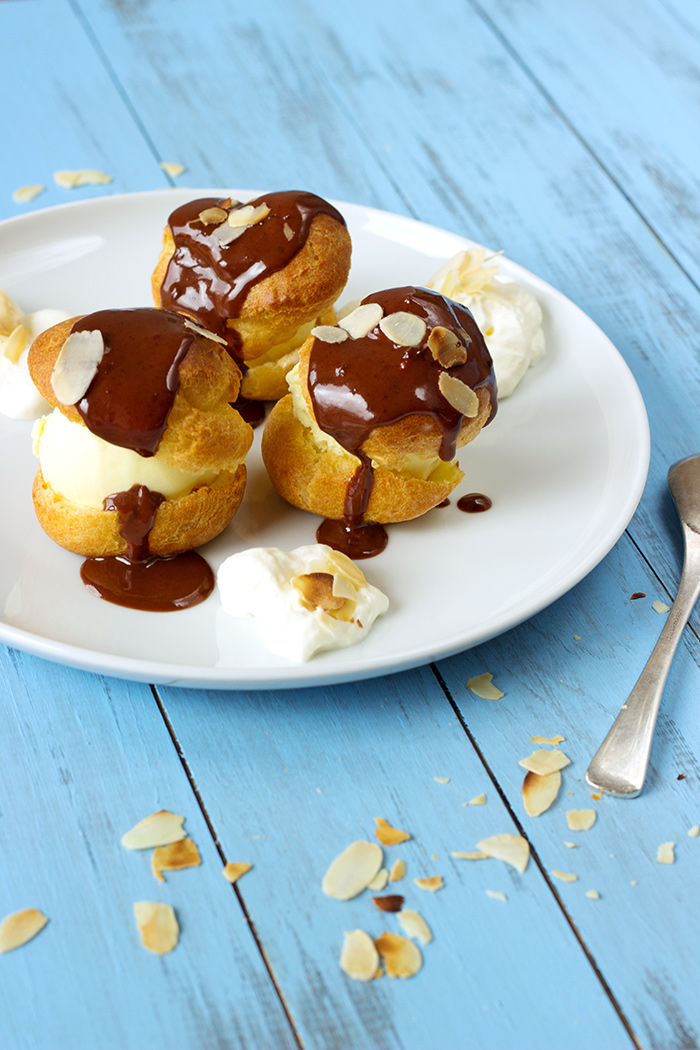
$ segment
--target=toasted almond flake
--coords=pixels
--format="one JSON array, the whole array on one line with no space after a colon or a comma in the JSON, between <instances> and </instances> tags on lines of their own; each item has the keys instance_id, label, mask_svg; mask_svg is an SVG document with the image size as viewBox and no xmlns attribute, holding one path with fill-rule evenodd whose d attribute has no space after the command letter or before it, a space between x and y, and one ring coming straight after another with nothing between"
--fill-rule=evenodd
<instances>
[{"instance_id":1,"label":"toasted almond flake","mask_svg":"<svg viewBox=\"0 0 700 1050\"><path fill-rule=\"evenodd\" d=\"M340 327L329 325L320 325L313 328L310 333L314 338L327 343L338 343L343 342L349 338L347 331Z\"/></svg>"},{"instance_id":2,"label":"toasted almond flake","mask_svg":"<svg viewBox=\"0 0 700 1050\"><path fill-rule=\"evenodd\" d=\"M51 385L58 400L64 405L73 405L83 397L94 377L104 354L104 342L102 334L99 330L74 332L68 336L56 359L51 377Z\"/></svg>"},{"instance_id":3,"label":"toasted almond flake","mask_svg":"<svg viewBox=\"0 0 700 1050\"><path fill-rule=\"evenodd\" d=\"M334 594L334 575L324 572L312 572L295 575L290 582L300 596L302 605L308 610L312 611L319 608L332 615L343 609L346 604L346 598Z\"/></svg>"},{"instance_id":4,"label":"toasted almond flake","mask_svg":"<svg viewBox=\"0 0 700 1050\"><path fill-rule=\"evenodd\" d=\"M339 963L344 973L352 979L367 982L378 976L379 960L379 954L371 937L361 929L345 932Z\"/></svg>"},{"instance_id":5,"label":"toasted almond flake","mask_svg":"<svg viewBox=\"0 0 700 1050\"><path fill-rule=\"evenodd\" d=\"M413 880L415 885L421 890L429 892L435 892L444 887L444 881L441 875L422 878L416 878Z\"/></svg>"},{"instance_id":6,"label":"toasted almond flake","mask_svg":"<svg viewBox=\"0 0 700 1050\"><path fill-rule=\"evenodd\" d=\"M226 340L222 337L196 324L192 320L188 319L184 321L184 327L207 339L218 343L222 345L226 346Z\"/></svg>"},{"instance_id":7,"label":"toasted almond flake","mask_svg":"<svg viewBox=\"0 0 700 1050\"><path fill-rule=\"evenodd\" d=\"M400 935L384 931L375 941L375 945L384 963L387 975L391 977L408 978L416 974L422 966L422 956L418 947L409 939Z\"/></svg>"},{"instance_id":8,"label":"toasted almond flake","mask_svg":"<svg viewBox=\"0 0 700 1050\"><path fill-rule=\"evenodd\" d=\"M388 339L400 346L415 346L420 344L425 337L427 330L426 322L416 315L405 311L399 311L383 316L379 322L380 329Z\"/></svg>"},{"instance_id":9,"label":"toasted almond flake","mask_svg":"<svg viewBox=\"0 0 700 1050\"><path fill-rule=\"evenodd\" d=\"M700 826L696 824L691 827L688 832L688 836L694 838L700 836Z\"/></svg>"},{"instance_id":10,"label":"toasted almond flake","mask_svg":"<svg viewBox=\"0 0 700 1050\"><path fill-rule=\"evenodd\" d=\"M46 190L44 184L30 184L18 188L14 190L12 195L13 199L16 203L29 203Z\"/></svg>"},{"instance_id":11,"label":"toasted almond flake","mask_svg":"<svg viewBox=\"0 0 700 1050\"><path fill-rule=\"evenodd\" d=\"M288 241L292 240L294 236L294 232L292 228L286 220L283 226L283 232L285 237Z\"/></svg>"},{"instance_id":12,"label":"toasted almond flake","mask_svg":"<svg viewBox=\"0 0 700 1050\"><path fill-rule=\"evenodd\" d=\"M179 937L179 926L172 906L168 904L148 901L134 902L133 910L143 947L156 954L167 954L176 947Z\"/></svg>"},{"instance_id":13,"label":"toasted almond flake","mask_svg":"<svg viewBox=\"0 0 700 1050\"><path fill-rule=\"evenodd\" d=\"M522 874L526 869L529 859L530 849L527 840L522 837L507 833L492 836L477 843L477 849L482 851L490 857L500 860L513 866Z\"/></svg>"},{"instance_id":14,"label":"toasted almond flake","mask_svg":"<svg viewBox=\"0 0 700 1050\"><path fill-rule=\"evenodd\" d=\"M487 801L485 793L476 796L469 800L469 805L479 806L486 805Z\"/></svg>"},{"instance_id":15,"label":"toasted almond flake","mask_svg":"<svg viewBox=\"0 0 700 1050\"><path fill-rule=\"evenodd\" d=\"M232 884L236 882L241 876L251 870L253 864L245 862L228 862L225 866L222 871L223 876Z\"/></svg>"},{"instance_id":16,"label":"toasted almond flake","mask_svg":"<svg viewBox=\"0 0 700 1050\"><path fill-rule=\"evenodd\" d=\"M256 206L249 204L234 208L228 213L228 223L233 227L237 228L255 225L267 217L270 213L270 207L264 202Z\"/></svg>"},{"instance_id":17,"label":"toasted almond flake","mask_svg":"<svg viewBox=\"0 0 700 1050\"><path fill-rule=\"evenodd\" d=\"M457 412L468 418L474 418L479 412L479 399L473 389L454 376L444 371L439 374L438 385L439 389L445 399Z\"/></svg>"},{"instance_id":18,"label":"toasted almond flake","mask_svg":"<svg viewBox=\"0 0 700 1050\"><path fill-rule=\"evenodd\" d=\"M529 816L536 817L548 810L555 801L561 785L561 773L557 770L544 776L528 771L525 776L522 788L523 801L525 810Z\"/></svg>"},{"instance_id":19,"label":"toasted almond flake","mask_svg":"<svg viewBox=\"0 0 700 1050\"><path fill-rule=\"evenodd\" d=\"M652 608L659 614L667 614L670 610L670 606L663 602L659 600L655 600L652 604Z\"/></svg>"},{"instance_id":20,"label":"toasted almond flake","mask_svg":"<svg viewBox=\"0 0 700 1050\"><path fill-rule=\"evenodd\" d=\"M428 340L428 347L434 359L444 368L449 368L456 364L464 364L468 358L464 343L469 341L469 337L462 333L462 339L452 330L439 325L431 330Z\"/></svg>"},{"instance_id":21,"label":"toasted almond flake","mask_svg":"<svg viewBox=\"0 0 700 1050\"><path fill-rule=\"evenodd\" d=\"M363 891L376 876L382 865L383 855L381 847L375 843L362 840L357 840L351 844L335 858L329 867L322 881L322 889L327 895L340 900L350 900Z\"/></svg>"},{"instance_id":22,"label":"toasted almond flake","mask_svg":"<svg viewBox=\"0 0 700 1050\"><path fill-rule=\"evenodd\" d=\"M478 850L476 851L453 851L450 855L458 859L479 860L488 858L491 854Z\"/></svg>"},{"instance_id":23,"label":"toasted almond flake","mask_svg":"<svg viewBox=\"0 0 700 1050\"><path fill-rule=\"evenodd\" d=\"M339 320L338 325L346 330L352 339L358 339L363 338L378 325L383 316L383 309L378 303L368 303L359 306Z\"/></svg>"},{"instance_id":24,"label":"toasted almond flake","mask_svg":"<svg viewBox=\"0 0 700 1050\"><path fill-rule=\"evenodd\" d=\"M34 908L28 908L10 914L4 918L0 924L0 954L8 952L24 945L36 936L48 922L48 918L40 911Z\"/></svg>"},{"instance_id":25,"label":"toasted almond flake","mask_svg":"<svg viewBox=\"0 0 700 1050\"><path fill-rule=\"evenodd\" d=\"M222 246L226 246L236 240L245 233L248 227L234 227L229 225L228 221L224 221L214 230L214 234Z\"/></svg>"},{"instance_id":26,"label":"toasted almond flake","mask_svg":"<svg viewBox=\"0 0 700 1050\"><path fill-rule=\"evenodd\" d=\"M400 858L395 860L389 873L389 882L400 881L405 876L406 870L406 864L404 860Z\"/></svg>"},{"instance_id":27,"label":"toasted almond flake","mask_svg":"<svg viewBox=\"0 0 700 1050\"><path fill-rule=\"evenodd\" d=\"M159 881L164 882L163 871L177 871L201 865L201 857L197 847L193 840L186 838L154 849L151 863L153 874Z\"/></svg>"},{"instance_id":28,"label":"toasted almond flake","mask_svg":"<svg viewBox=\"0 0 700 1050\"><path fill-rule=\"evenodd\" d=\"M183 839L187 836L183 826L185 818L166 810L161 810L151 815L138 823L121 838L121 845L130 850L145 849L168 845L173 842Z\"/></svg>"},{"instance_id":29,"label":"toasted almond flake","mask_svg":"<svg viewBox=\"0 0 700 1050\"><path fill-rule=\"evenodd\" d=\"M578 845L575 843L567 841L564 841L565 846L570 849L578 848Z\"/></svg>"},{"instance_id":30,"label":"toasted almond flake","mask_svg":"<svg viewBox=\"0 0 700 1050\"><path fill-rule=\"evenodd\" d=\"M580 831L590 830L593 826L597 818L597 814L595 810L591 809L573 810L566 810L566 817L569 830Z\"/></svg>"},{"instance_id":31,"label":"toasted almond flake","mask_svg":"<svg viewBox=\"0 0 700 1050\"><path fill-rule=\"evenodd\" d=\"M585 894L586 897L593 900L597 900L600 899L600 893L596 890L588 890Z\"/></svg>"},{"instance_id":32,"label":"toasted almond flake","mask_svg":"<svg viewBox=\"0 0 700 1050\"><path fill-rule=\"evenodd\" d=\"M505 694L492 684L493 674L489 672L484 673L470 678L467 682L467 688L483 699L490 700L500 700Z\"/></svg>"},{"instance_id":33,"label":"toasted almond flake","mask_svg":"<svg viewBox=\"0 0 700 1050\"><path fill-rule=\"evenodd\" d=\"M433 938L430 928L425 920L417 910L402 908L398 915L398 921L401 928L406 935L413 940L417 940L424 946L431 942Z\"/></svg>"},{"instance_id":34,"label":"toasted almond flake","mask_svg":"<svg viewBox=\"0 0 700 1050\"><path fill-rule=\"evenodd\" d=\"M389 879L389 873L386 868L381 868L373 880L369 883L367 888L376 891L380 891L384 889Z\"/></svg>"},{"instance_id":35,"label":"toasted almond flake","mask_svg":"<svg viewBox=\"0 0 700 1050\"><path fill-rule=\"evenodd\" d=\"M507 897L505 893L501 891L497 891L486 889L485 892L488 897L499 900L503 902L507 902Z\"/></svg>"},{"instance_id":36,"label":"toasted almond flake","mask_svg":"<svg viewBox=\"0 0 700 1050\"><path fill-rule=\"evenodd\" d=\"M381 897L375 896L372 898L373 902L378 909L385 912L395 913L401 911L405 899L403 896L396 894Z\"/></svg>"},{"instance_id":37,"label":"toasted almond flake","mask_svg":"<svg viewBox=\"0 0 700 1050\"><path fill-rule=\"evenodd\" d=\"M573 873L564 872L556 869L551 871L551 875L562 881L571 883L572 882L578 881L578 875Z\"/></svg>"},{"instance_id":38,"label":"toasted almond flake","mask_svg":"<svg viewBox=\"0 0 700 1050\"><path fill-rule=\"evenodd\" d=\"M3 356L12 364L16 365L27 344L29 337L29 330L19 323L13 330L0 348L0 357Z\"/></svg>"},{"instance_id":39,"label":"toasted almond flake","mask_svg":"<svg viewBox=\"0 0 700 1050\"><path fill-rule=\"evenodd\" d=\"M438 783L442 784L446 784L450 782L450 778L444 777L434 777L433 780Z\"/></svg>"},{"instance_id":40,"label":"toasted almond flake","mask_svg":"<svg viewBox=\"0 0 700 1050\"><path fill-rule=\"evenodd\" d=\"M410 839L411 835L406 832L391 826L387 821L382 818L374 818L376 825L375 834L377 838L383 845L388 846L395 845Z\"/></svg>"},{"instance_id":41,"label":"toasted almond flake","mask_svg":"<svg viewBox=\"0 0 700 1050\"><path fill-rule=\"evenodd\" d=\"M530 738L530 742L533 743L551 745L555 746L565 741L565 737L561 735L557 735L553 737L545 737L540 735L536 735Z\"/></svg>"},{"instance_id":42,"label":"toasted almond flake","mask_svg":"<svg viewBox=\"0 0 700 1050\"><path fill-rule=\"evenodd\" d=\"M54 173L54 179L55 183L63 188L74 188L89 185L99 185L111 183L114 177L96 169L79 169L77 170L59 170Z\"/></svg>"},{"instance_id":43,"label":"toasted almond flake","mask_svg":"<svg viewBox=\"0 0 700 1050\"><path fill-rule=\"evenodd\" d=\"M570 759L562 752L556 748L551 750L539 749L526 758L519 760L519 764L524 768L540 775L547 775L564 768L570 764Z\"/></svg>"},{"instance_id":44,"label":"toasted almond flake","mask_svg":"<svg viewBox=\"0 0 700 1050\"><path fill-rule=\"evenodd\" d=\"M591 794L591 798L598 801L603 799L603 797L601 793L596 792L592 792Z\"/></svg>"},{"instance_id":45,"label":"toasted almond flake","mask_svg":"<svg viewBox=\"0 0 700 1050\"><path fill-rule=\"evenodd\" d=\"M673 864L675 860L675 842L665 842L658 847L656 860L660 863L669 864Z\"/></svg>"},{"instance_id":46,"label":"toasted almond flake","mask_svg":"<svg viewBox=\"0 0 700 1050\"><path fill-rule=\"evenodd\" d=\"M182 174L186 171L186 167L182 164L177 162L172 162L162 161L159 165L164 172L172 177L176 177Z\"/></svg>"},{"instance_id":47,"label":"toasted almond flake","mask_svg":"<svg viewBox=\"0 0 700 1050\"><path fill-rule=\"evenodd\" d=\"M228 212L222 208L217 206L213 206L204 209L199 213L198 218L204 225L220 224L227 221L228 217Z\"/></svg>"}]
</instances>

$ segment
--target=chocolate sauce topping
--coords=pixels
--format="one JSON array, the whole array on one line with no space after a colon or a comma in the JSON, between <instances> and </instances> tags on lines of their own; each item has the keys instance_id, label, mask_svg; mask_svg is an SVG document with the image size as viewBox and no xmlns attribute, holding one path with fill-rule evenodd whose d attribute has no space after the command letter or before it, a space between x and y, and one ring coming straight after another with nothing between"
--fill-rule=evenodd
<instances>
[{"instance_id":1,"label":"chocolate sauce topping","mask_svg":"<svg viewBox=\"0 0 700 1050\"><path fill-rule=\"evenodd\" d=\"M75 405L90 432L112 444L131 449L145 457L154 455L164 431L179 383L179 367L192 342L194 333L186 328L184 319L178 315L150 308L126 310L104 310L83 317L73 325L71 332L99 330L103 336L105 351L96 374L83 398Z\"/></svg>"},{"instance_id":2,"label":"chocolate sauce topping","mask_svg":"<svg viewBox=\"0 0 700 1050\"><path fill-rule=\"evenodd\" d=\"M226 319L238 316L250 288L271 274L284 268L305 245L313 218L324 213L345 226L343 216L329 203L314 194L300 191L283 191L264 194L249 203L255 206L265 203L270 209L269 215L249 228L238 238L224 245L216 234L220 221L204 224L199 217L204 210L211 208L230 210L230 202L222 199L208 198L191 201L177 209L170 215L169 222L175 245L161 288L161 302L164 309L186 313L206 328L226 339L231 352L235 356L238 340L236 333L226 326Z\"/></svg>"}]
</instances>

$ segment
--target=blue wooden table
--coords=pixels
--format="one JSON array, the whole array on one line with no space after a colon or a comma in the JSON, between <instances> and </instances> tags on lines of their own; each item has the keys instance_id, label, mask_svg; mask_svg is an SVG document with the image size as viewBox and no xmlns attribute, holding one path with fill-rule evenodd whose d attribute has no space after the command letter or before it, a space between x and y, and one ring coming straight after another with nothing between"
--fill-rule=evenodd
<instances>
[{"instance_id":1,"label":"blue wooden table","mask_svg":"<svg viewBox=\"0 0 700 1050\"><path fill-rule=\"evenodd\" d=\"M700 449L700 8L689 0L585 0L573 6L547 0L341 2L250 0L7 0L0 4L0 218L11 218L84 198L177 186L305 187L322 195L412 216L504 251L578 303L614 342L634 374L647 406L653 444L648 482L639 509L614 549L581 583L537 616L490 642L433 665L368 681L320 688L252 692L175 688L87 673L0 647L0 917L33 906L50 918L35 940L0 957L0 1046L5 1050L116 1050L176 1048L475 1050L679 1050L700 1047L700 839L688 834L700 821L700 654L697 615L687 629L667 685L645 790L639 800L592 799L584 770L649 654L663 621L652 603L675 595L683 551L665 477L670 463ZM426 919L435 935L414 978L352 982L337 965L345 931L394 929L364 895L342 904L320 892L329 862L353 839L372 839L377 815L410 832L411 840L386 852L407 862L407 875L395 886ZM119 837L137 821L160 808L183 815L203 863L154 882L148 854L124 850ZM534 735L562 735L570 764L557 803L538 819L523 812L521 759ZM131 909L138 900L163 900L176 910L181 938L174 952L159 957L141 948ZM526 836L532 856L524 874L495 860L476 863L451 856L498 832ZM84 168L110 173L110 183L65 190L52 179L55 170ZM498 701L479 699L465 683L487 669L505 695ZM589 832L569 831L564 811L590 808L598 815ZM233 887L220 874L226 861L253 865ZM439 893L420 892L412 879L437 874L445 879ZM29 183L46 187L31 203L17 203L12 192ZM657 849L675 842L675 864L658 863ZM184 173L170 176L160 163L180 162Z\"/></svg>"}]
</instances>

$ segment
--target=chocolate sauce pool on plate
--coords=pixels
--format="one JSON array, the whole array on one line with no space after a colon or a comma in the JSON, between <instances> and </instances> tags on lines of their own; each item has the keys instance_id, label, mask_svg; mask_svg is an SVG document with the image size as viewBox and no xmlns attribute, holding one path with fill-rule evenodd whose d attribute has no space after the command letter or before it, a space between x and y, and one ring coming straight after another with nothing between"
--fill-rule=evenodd
<instances>
[{"instance_id":1,"label":"chocolate sauce pool on plate","mask_svg":"<svg viewBox=\"0 0 700 1050\"><path fill-rule=\"evenodd\" d=\"M480 513L489 510L492 506L492 500L488 496L476 492L472 492L464 495L458 499L457 506L459 510L469 513Z\"/></svg>"}]
</instances>

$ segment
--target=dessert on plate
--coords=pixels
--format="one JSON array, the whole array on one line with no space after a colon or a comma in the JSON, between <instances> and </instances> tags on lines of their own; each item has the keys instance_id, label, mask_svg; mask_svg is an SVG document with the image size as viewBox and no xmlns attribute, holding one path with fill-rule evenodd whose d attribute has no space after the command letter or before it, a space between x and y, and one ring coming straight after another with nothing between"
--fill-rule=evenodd
<instances>
[{"instance_id":1,"label":"dessert on plate","mask_svg":"<svg viewBox=\"0 0 700 1050\"><path fill-rule=\"evenodd\" d=\"M350 268L351 242L343 216L332 205L314 194L300 191L280 191L265 194L245 204L226 198L205 198L191 201L174 210L164 230L162 249L151 280L155 306L186 315L224 340L243 372L241 396L254 401L274 400L287 393L285 377L296 361L298 348L318 321L334 321L333 305L345 286Z\"/></svg>"}]
</instances>

